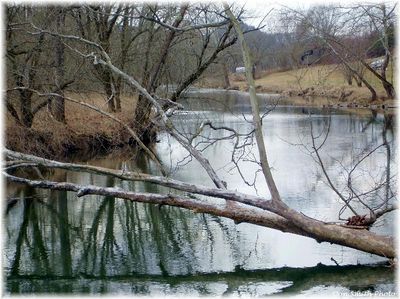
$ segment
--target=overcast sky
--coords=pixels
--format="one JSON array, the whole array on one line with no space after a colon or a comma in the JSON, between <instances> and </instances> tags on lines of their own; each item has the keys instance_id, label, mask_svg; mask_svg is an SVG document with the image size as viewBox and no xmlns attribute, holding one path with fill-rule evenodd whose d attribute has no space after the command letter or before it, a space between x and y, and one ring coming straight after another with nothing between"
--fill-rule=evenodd
<instances>
[{"instance_id":1,"label":"overcast sky","mask_svg":"<svg viewBox=\"0 0 400 299\"><path fill-rule=\"evenodd\" d=\"M273 9L271 15L278 10L284 7L290 7L295 9L302 8L304 9L317 4L335 4L350 5L353 3L378 3L387 2L394 3L398 1L372 0L333 0L308 0L304 1L284 0L237 0L231 1L227 0L228 3L234 3L238 6L244 6L249 15L253 16L253 18L244 20L246 23L254 26L258 26L268 12ZM273 25L270 21L268 25ZM267 27L266 30L271 29ZM273 30L277 28L272 28Z\"/></svg>"}]
</instances>

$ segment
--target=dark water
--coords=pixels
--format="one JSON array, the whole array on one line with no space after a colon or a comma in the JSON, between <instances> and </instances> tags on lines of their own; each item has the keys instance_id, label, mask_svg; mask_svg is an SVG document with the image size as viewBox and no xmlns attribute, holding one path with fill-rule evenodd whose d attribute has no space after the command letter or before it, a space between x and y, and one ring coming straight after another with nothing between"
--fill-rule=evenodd
<instances>
[{"instance_id":1,"label":"dark water","mask_svg":"<svg viewBox=\"0 0 400 299\"><path fill-rule=\"evenodd\" d=\"M19 200L7 212L5 219L4 240L5 293L98 293L157 295L252 295L259 296L273 294L338 294L342 292L395 292L394 270L382 264L383 258L335 245L319 244L314 240L244 223L236 225L230 220L169 207L134 203L110 197L92 196L77 198L74 193L42 190L10 185L7 189L8 196ZM323 130L330 121L330 133L323 150L327 169L338 186L342 186L344 166L350 165L358 154L381 143L385 117L379 114L350 114L346 112L286 107L276 107L264 120L266 144L277 185L285 202L306 214L327 221L337 221L339 210L342 206L336 195L326 184L320 169L305 150L310 140L310 115L315 131ZM202 121L209 120L216 126L228 126L240 132L249 132L251 118L249 105L242 93L219 93L203 91L190 94L190 99L182 101L187 109L173 118L178 127L190 136ZM229 188L269 197L260 175L256 181L255 188L245 184L243 178L252 183L258 166L251 162L240 162L241 176L230 162L232 141L228 140L216 143L208 147L200 141L227 136L228 132L209 130L203 132L204 137L196 139L205 154ZM213 186L206 174L196 162L186 158L187 154L173 139L162 133L156 150L174 178ZM53 180L121 187L130 190L153 192L171 192L166 188L139 182L128 182L108 177L76 172L54 171L45 175ZM157 173L155 166L144 157L110 156L89 161L90 164L119 169ZM382 148L366 161L361 174L369 172L369 177L354 182L359 189L366 187L387 166L386 151ZM394 212L384 217L373 230L387 234L394 234ZM393 130L388 130L386 137L391 141L391 169L394 174L396 149ZM270 109L275 101L261 98L260 102L264 112Z\"/></svg>"}]
</instances>

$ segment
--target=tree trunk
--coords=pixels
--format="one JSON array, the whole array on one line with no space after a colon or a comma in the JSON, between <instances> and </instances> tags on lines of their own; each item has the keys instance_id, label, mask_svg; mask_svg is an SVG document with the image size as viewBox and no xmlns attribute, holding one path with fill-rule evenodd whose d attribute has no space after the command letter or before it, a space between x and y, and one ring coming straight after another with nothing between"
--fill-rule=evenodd
<instances>
[{"instance_id":1,"label":"tree trunk","mask_svg":"<svg viewBox=\"0 0 400 299\"><path fill-rule=\"evenodd\" d=\"M219 45L212 54L204 63L199 66L197 70L193 73L181 83L171 97L172 102L173 101L177 101L180 96L185 89L199 78L208 67L210 64L214 62L220 52L227 48L236 43L237 39L236 37L227 42L228 37L231 29L231 25L227 30Z\"/></svg>"},{"instance_id":2,"label":"tree trunk","mask_svg":"<svg viewBox=\"0 0 400 299\"><path fill-rule=\"evenodd\" d=\"M120 112L122 110L121 105L121 82L120 80L116 80L119 82L115 82L115 86L114 84L115 90L115 108L116 112Z\"/></svg>"},{"instance_id":3,"label":"tree trunk","mask_svg":"<svg viewBox=\"0 0 400 299\"><path fill-rule=\"evenodd\" d=\"M360 81L368 88L371 93L371 96L370 101L372 102L377 100L377 94L375 90L366 80L361 77L359 77Z\"/></svg>"},{"instance_id":4,"label":"tree trunk","mask_svg":"<svg viewBox=\"0 0 400 299\"><path fill-rule=\"evenodd\" d=\"M354 78L358 87L362 87L362 81L356 76L354 76Z\"/></svg>"},{"instance_id":5,"label":"tree trunk","mask_svg":"<svg viewBox=\"0 0 400 299\"><path fill-rule=\"evenodd\" d=\"M168 205L188 209L198 213L206 213L231 219L238 223L244 222L276 229L281 231L309 237L321 242L328 242L356 249L388 258L395 258L395 247L393 238L378 235L367 230L353 229L334 224L328 224L308 217L298 212L282 206L274 205L267 205L271 210L275 210L286 217L284 217L272 214L264 210L252 209L236 205L235 209L225 206L217 205L171 194L164 195L160 194L131 192L119 188L101 187L89 185L84 186L72 183L63 182L39 181L35 181L6 174L7 178L16 183L21 183L35 188L39 188L77 192L77 197L93 194L116 197L133 201L148 203ZM232 193L231 191L225 190L220 190L221 192ZM231 198L238 201L239 198ZM39 157L38 160L44 160Z\"/></svg>"},{"instance_id":6,"label":"tree trunk","mask_svg":"<svg viewBox=\"0 0 400 299\"><path fill-rule=\"evenodd\" d=\"M168 32L168 33L162 47L161 54L159 58L157 63L153 67L153 69L148 86L144 85L147 90L151 93L155 91L157 82L162 69L164 65L172 42L176 34L176 30L172 30ZM172 25L173 27L177 28L181 24L189 6L188 4L181 4L179 15L176 18Z\"/></svg>"},{"instance_id":7,"label":"tree trunk","mask_svg":"<svg viewBox=\"0 0 400 299\"><path fill-rule=\"evenodd\" d=\"M372 102L377 100L377 94L374 88L364 79L363 75L358 72L358 71L351 67L349 63L347 62L345 58L342 57L329 42L325 40L326 44L330 47L335 56L339 58L348 70L353 73L355 77L356 77L368 88L371 93L371 96L370 101Z\"/></svg>"},{"instance_id":8,"label":"tree trunk","mask_svg":"<svg viewBox=\"0 0 400 299\"><path fill-rule=\"evenodd\" d=\"M22 124L17 112L14 107L7 98L6 101L6 107L8 112L12 115L15 120L19 125L24 125Z\"/></svg>"},{"instance_id":9,"label":"tree trunk","mask_svg":"<svg viewBox=\"0 0 400 299\"><path fill-rule=\"evenodd\" d=\"M154 126L151 122L151 118L152 106L145 96L139 95L135 113L135 120L136 130L139 137L144 144L150 144L156 140L156 130Z\"/></svg>"},{"instance_id":10,"label":"tree trunk","mask_svg":"<svg viewBox=\"0 0 400 299\"><path fill-rule=\"evenodd\" d=\"M121 52L120 55L120 69L124 72L128 52L127 39L127 34L129 18L129 7L128 5L124 8L123 12L124 16L122 22L122 26L120 36L121 36L120 41ZM122 110L121 105L121 95L122 81L120 77L117 77L114 82L116 96L115 94L115 106L117 112L120 112Z\"/></svg>"},{"instance_id":11,"label":"tree trunk","mask_svg":"<svg viewBox=\"0 0 400 299\"><path fill-rule=\"evenodd\" d=\"M385 82L383 82L383 86L386 92L388 98L390 99L394 99L395 97L395 92L394 88L392 84L388 84Z\"/></svg>"},{"instance_id":12,"label":"tree trunk","mask_svg":"<svg viewBox=\"0 0 400 299\"><path fill-rule=\"evenodd\" d=\"M224 62L222 62L222 66L224 79L224 89L228 89L230 86L229 73L227 64Z\"/></svg>"},{"instance_id":13,"label":"tree trunk","mask_svg":"<svg viewBox=\"0 0 400 299\"><path fill-rule=\"evenodd\" d=\"M95 69L99 75L101 80L106 97L106 101L108 110L108 112L114 112L116 111L115 106L115 89L112 80L112 73L106 68L100 65L95 65Z\"/></svg>"},{"instance_id":14,"label":"tree trunk","mask_svg":"<svg viewBox=\"0 0 400 299\"><path fill-rule=\"evenodd\" d=\"M385 90L388 98L392 99L395 98L395 91L393 85L389 83L386 79L386 70L388 66L390 58L389 41L389 27L387 23L386 7L385 4L382 4L381 7L383 14L383 28L384 32L382 40L384 48L385 48L385 55L384 62L381 69L381 77L385 80L382 80L382 83Z\"/></svg>"},{"instance_id":15,"label":"tree trunk","mask_svg":"<svg viewBox=\"0 0 400 299\"><path fill-rule=\"evenodd\" d=\"M388 81L382 81L382 84L386 92L388 98L392 99L395 98L395 91L393 85L387 82ZM381 70L381 76L386 80L386 70L389 63L390 55L389 51L386 48L386 51L384 61Z\"/></svg>"},{"instance_id":16,"label":"tree trunk","mask_svg":"<svg viewBox=\"0 0 400 299\"><path fill-rule=\"evenodd\" d=\"M148 100L143 94L139 94L134 117L135 124L138 135L145 144L151 143L155 137L155 132L152 125L150 121L151 104ZM154 24L150 24L149 37L147 41L146 49L145 54L145 61L143 69L143 75L142 79L141 86L149 86L150 78L150 54L152 43L154 36Z\"/></svg>"},{"instance_id":17,"label":"tree trunk","mask_svg":"<svg viewBox=\"0 0 400 299\"><path fill-rule=\"evenodd\" d=\"M21 121L24 126L30 128L32 125L34 116L32 112L32 92L25 90L20 90L19 100L20 100L21 117Z\"/></svg>"},{"instance_id":18,"label":"tree trunk","mask_svg":"<svg viewBox=\"0 0 400 299\"><path fill-rule=\"evenodd\" d=\"M113 85L111 76L112 76L108 70L105 70L105 74L104 75L107 79L104 83L103 81L105 91L106 93L108 111L110 112L114 112L116 111L115 104L115 90Z\"/></svg>"},{"instance_id":19,"label":"tree trunk","mask_svg":"<svg viewBox=\"0 0 400 299\"><path fill-rule=\"evenodd\" d=\"M55 64L56 72L55 83L57 87L56 93L57 93L62 97L54 97L49 99L48 107L50 112L54 119L60 122L65 123L65 108L64 91L60 87L64 79L64 45L60 37L54 37L55 59ZM64 10L64 8L57 9L56 14L57 15L56 24L57 32L61 31L65 24L65 15Z\"/></svg>"},{"instance_id":20,"label":"tree trunk","mask_svg":"<svg viewBox=\"0 0 400 299\"><path fill-rule=\"evenodd\" d=\"M121 9L120 4L117 9L111 17L110 13L113 8L112 6L108 7L105 11L99 10L98 17L99 18L96 23L96 28L99 40L99 43L106 53L110 53L110 39L112 31ZM106 96L106 101L109 112L116 112L116 93L113 76L109 69L98 66L97 70L100 76Z\"/></svg>"}]
</instances>

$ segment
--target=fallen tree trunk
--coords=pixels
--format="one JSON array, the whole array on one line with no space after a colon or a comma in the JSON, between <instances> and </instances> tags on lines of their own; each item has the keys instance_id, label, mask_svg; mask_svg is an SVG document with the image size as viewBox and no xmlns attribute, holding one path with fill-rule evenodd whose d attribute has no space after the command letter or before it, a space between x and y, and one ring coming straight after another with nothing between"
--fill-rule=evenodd
<instances>
[{"instance_id":1,"label":"fallen tree trunk","mask_svg":"<svg viewBox=\"0 0 400 299\"><path fill-rule=\"evenodd\" d=\"M68 191L76 192L78 197L92 194L117 197L123 199L146 203L173 206L188 209L198 213L205 213L232 219L237 223L250 223L282 231L312 238L320 242L328 242L360 250L366 252L389 258L395 258L395 250L394 241L392 237L378 235L367 230L353 229L345 226L323 222L306 216L287 207L282 201L278 202L259 197L222 189L216 189L194 184L186 183L171 179L145 174L132 173L92 166L68 163L64 163L6 150L6 155L14 160L34 162L30 163L18 162L11 165L8 170L21 167L38 165L75 171L88 171L94 173L106 175L112 175L121 179L144 181L166 186L190 193L213 196L214 198L227 199L241 203L233 208L217 199L213 202L186 197L182 195L132 192L119 188L103 187L88 185L82 185L66 182L56 182L44 180L32 180L4 173L7 179L13 182L23 184L37 188Z\"/></svg>"}]
</instances>

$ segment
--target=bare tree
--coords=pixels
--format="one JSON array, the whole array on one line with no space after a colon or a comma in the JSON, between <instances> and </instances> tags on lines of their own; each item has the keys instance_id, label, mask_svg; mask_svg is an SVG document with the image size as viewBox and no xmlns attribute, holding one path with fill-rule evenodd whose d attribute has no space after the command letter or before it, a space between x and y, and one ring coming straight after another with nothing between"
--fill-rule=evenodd
<instances>
[{"instance_id":1,"label":"bare tree","mask_svg":"<svg viewBox=\"0 0 400 299\"><path fill-rule=\"evenodd\" d=\"M53 21L52 17L55 12L53 9L45 7L38 9L35 14L28 6L9 6L7 9L7 51L6 53L8 70L7 82L9 91L6 97L6 102L7 108L10 113L18 123L26 127L31 127L35 116L41 109L47 106L49 100L41 100L36 98L30 89L41 90L46 90L62 92L70 84L75 80L67 80L64 75L63 48L62 44L58 41L54 39L53 44L42 34L34 35L30 33L30 23L34 20L41 23L44 26L49 26ZM57 120L64 122L62 97L58 103L54 103L53 107L57 106L58 112L53 111ZM55 46L55 54L50 54L55 57L55 61L53 70L46 56ZM63 14L57 14L56 26L61 26ZM55 80L52 75L54 68L56 73ZM15 90L13 87L19 87Z\"/></svg>"},{"instance_id":2,"label":"bare tree","mask_svg":"<svg viewBox=\"0 0 400 299\"><path fill-rule=\"evenodd\" d=\"M359 8L367 15L375 30L379 35L379 41L376 41L381 44L385 51L383 63L381 67L380 79L388 97L389 98L395 98L395 92L394 87L392 83L387 81L386 72L388 65L391 60L393 64L393 57L392 53L393 49L393 41L390 40L394 38L394 27L396 19L395 11L397 4L391 5L389 7L384 3L380 4L360 5Z\"/></svg>"},{"instance_id":3,"label":"bare tree","mask_svg":"<svg viewBox=\"0 0 400 299\"><path fill-rule=\"evenodd\" d=\"M349 226L323 221L309 217L295 210L286 204L280 194L272 175L268 160L267 152L262 133L262 120L255 92L254 79L252 75L252 64L248 49L239 23L227 5L225 5L225 12L235 30L243 52L243 58L246 68L246 76L249 84L253 119L253 129L250 133L257 142L259 158L258 164L266 182L271 198L254 196L230 190L217 174L213 167L197 147L193 146L192 141L176 128L170 118L178 107L174 106L166 111L162 108L165 101L172 102L167 100L163 101L156 96L151 94L133 77L116 67L102 47L94 42L75 37L95 47L98 51L84 55L89 59L107 69L116 77L121 77L132 89L136 90L145 97L155 111L155 115L150 119L159 129L164 130L182 146L205 170L216 187L212 188L199 184L190 184L164 176L155 176L150 174L115 170L79 164L63 163L16 152L9 150L5 150L6 157L10 160L5 165L4 174L8 180L38 188L61 190L76 192L78 197L93 194L111 196L134 201L175 206L192 210L196 212L207 213L232 219L238 222L247 222L313 238L319 242L328 242L353 248L389 258L394 258L395 252L393 237L380 235L367 230L353 229ZM67 182L57 182L46 180L33 180L18 176L12 172L13 169L30 167L39 165L51 168L59 168L80 171L85 171L102 175L107 175L122 179L149 182L172 188L192 194L200 194L212 197L214 201L203 201L187 196L183 193L172 194L164 194L129 191L113 187L101 187L90 185L83 185ZM239 203L235 205L222 205L218 199L232 201ZM74 37L41 31L42 34L50 34L69 39ZM387 208L384 214L375 213L376 218L380 217L391 210ZM314 145L314 149L319 149L320 145ZM359 192L354 192L355 197L359 196Z\"/></svg>"},{"instance_id":4,"label":"bare tree","mask_svg":"<svg viewBox=\"0 0 400 299\"><path fill-rule=\"evenodd\" d=\"M395 6L390 9L386 9L386 6L376 6L361 5L358 7L340 7L332 5L319 5L311 8L305 11L296 10L289 8L283 13L287 19L302 25L303 30L307 33L306 37L317 41L329 49L331 53L335 56L358 81L363 83L371 92L371 101L377 100L377 94L375 88L368 82L363 74L358 67L354 67L355 62L360 64L381 82L389 98L393 98L395 93L393 85L386 78L386 69L390 55L388 41L391 25L394 21L394 10ZM359 41L365 33L365 22L372 23L381 36L379 41L387 51L385 51L385 60L381 74L372 68L366 60L366 55L368 51L368 47L364 47L364 51L354 51L360 47L351 47L347 41L349 37L355 38ZM379 27L378 24L377 18L379 18ZM376 12L377 7L380 12ZM371 18L364 18L368 16Z\"/></svg>"},{"instance_id":5,"label":"bare tree","mask_svg":"<svg viewBox=\"0 0 400 299\"><path fill-rule=\"evenodd\" d=\"M63 97L64 93L61 87L63 83L65 75L65 59L64 55L65 47L61 39L60 37L53 38L54 42L54 47L55 51L54 55L55 77L55 84L58 88L55 92L62 96L54 99L49 99L48 107L51 114L56 120L65 123L65 102ZM60 32L65 25L65 8L55 8L56 22L56 32Z\"/></svg>"}]
</instances>

